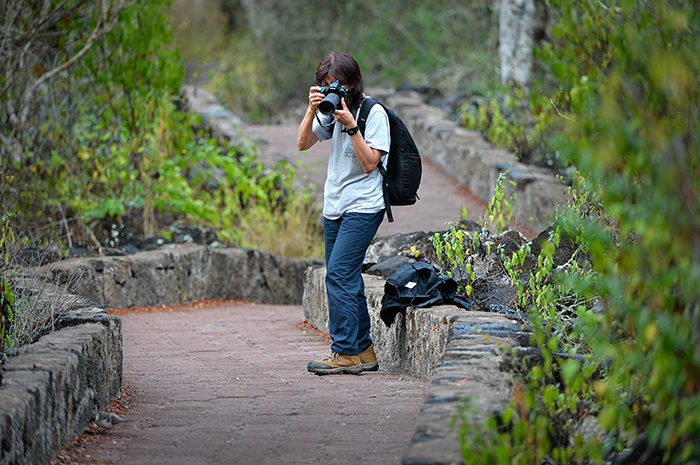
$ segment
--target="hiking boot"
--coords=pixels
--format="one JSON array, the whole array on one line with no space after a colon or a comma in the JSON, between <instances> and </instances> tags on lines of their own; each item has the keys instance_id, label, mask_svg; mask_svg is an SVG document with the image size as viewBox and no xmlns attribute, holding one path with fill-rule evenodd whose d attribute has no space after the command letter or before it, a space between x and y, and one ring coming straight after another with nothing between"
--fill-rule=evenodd
<instances>
[{"instance_id":1,"label":"hiking boot","mask_svg":"<svg viewBox=\"0 0 700 465\"><path fill-rule=\"evenodd\" d=\"M377 371L379 368L378 362L372 345L370 345L367 349L360 353L359 355L361 362L363 371Z\"/></svg>"},{"instance_id":2,"label":"hiking boot","mask_svg":"<svg viewBox=\"0 0 700 465\"><path fill-rule=\"evenodd\" d=\"M364 370L359 356L351 356L332 352L321 360L311 361L307 367L308 371L318 375L337 374L342 374L346 373L351 374L359 374Z\"/></svg>"}]
</instances>

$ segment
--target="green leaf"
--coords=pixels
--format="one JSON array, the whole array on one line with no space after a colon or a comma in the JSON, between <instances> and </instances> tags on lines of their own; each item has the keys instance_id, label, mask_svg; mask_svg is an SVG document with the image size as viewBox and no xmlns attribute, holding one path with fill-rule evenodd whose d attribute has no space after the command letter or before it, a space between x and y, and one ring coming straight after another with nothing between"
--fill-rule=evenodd
<instances>
[{"instance_id":1,"label":"green leaf","mask_svg":"<svg viewBox=\"0 0 700 465\"><path fill-rule=\"evenodd\" d=\"M571 385L576 377L579 376L581 369L581 363L574 359L567 359L561 367L561 371L562 377L564 381L567 385Z\"/></svg>"}]
</instances>

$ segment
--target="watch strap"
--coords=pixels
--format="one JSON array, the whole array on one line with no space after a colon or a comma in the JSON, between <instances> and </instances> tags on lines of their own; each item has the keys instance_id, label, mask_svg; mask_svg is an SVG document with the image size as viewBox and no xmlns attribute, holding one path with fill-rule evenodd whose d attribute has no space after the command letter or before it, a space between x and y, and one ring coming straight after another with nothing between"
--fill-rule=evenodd
<instances>
[{"instance_id":1,"label":"watch strap","mask_svg":"<svg viewBox=\"0 0 700 465\"><path fill-rule=\"evenodd\" d=\"M344 129L343 131L347 133L347 134L351 136L358 132L361 129L357 125L353 127L348 129Z\"/></svg>"}]
</instances>

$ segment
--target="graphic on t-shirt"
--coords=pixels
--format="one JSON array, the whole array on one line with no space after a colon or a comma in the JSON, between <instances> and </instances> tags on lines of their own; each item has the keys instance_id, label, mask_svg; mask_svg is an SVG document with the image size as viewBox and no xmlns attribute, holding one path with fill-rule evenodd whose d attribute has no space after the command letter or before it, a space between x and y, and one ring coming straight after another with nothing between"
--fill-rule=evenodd
<instances>
[{"instance_id":1,"label":"graphic on t-shirt","mask_svg":"<svg viewBox=\"0 0 700 465\"><path fill-rule=\"evenodd\" d=\"M348 137L346 141L346 144L344 150L344 156L347 157L354 157L355 155L353 146L351 141L349 137Z\"/></svg>"}]
</instances>

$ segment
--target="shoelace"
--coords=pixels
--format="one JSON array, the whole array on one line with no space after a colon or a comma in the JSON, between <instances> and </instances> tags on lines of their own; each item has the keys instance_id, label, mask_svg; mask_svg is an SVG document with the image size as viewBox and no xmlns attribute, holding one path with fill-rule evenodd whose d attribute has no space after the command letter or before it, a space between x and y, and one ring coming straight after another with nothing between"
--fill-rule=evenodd
<instances>
[{"instance_id":1,"label":"shoelace","mask_svg":"<svg viewBox=\"0 0 700 465\"><path fill-rule=\"evenodd\" d=\"M322 360L327 361L336 361L338 357L339 354L338 354L334 352L330 352L329 354L325 356Z\"/></svg>"}]
</instances>

